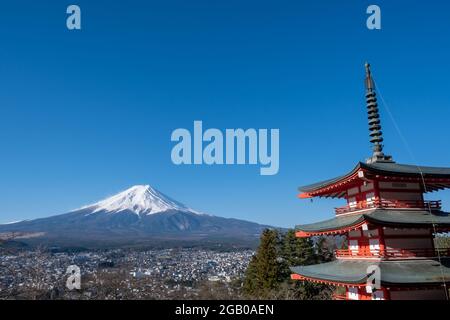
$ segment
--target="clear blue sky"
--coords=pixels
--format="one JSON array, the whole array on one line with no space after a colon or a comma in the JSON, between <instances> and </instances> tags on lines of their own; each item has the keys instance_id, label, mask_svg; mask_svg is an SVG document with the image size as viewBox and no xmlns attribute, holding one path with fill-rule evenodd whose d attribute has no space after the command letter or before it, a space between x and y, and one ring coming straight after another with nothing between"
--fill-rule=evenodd
<instances>
[{"instance_id":1,"label":"clear blue sky","mask_svg":"<svg viewBox=\"0 0 450 320\"><path fill-rule=\"evenodd\" d=\"M63 213L137 184L148 184L195 209L221 216L240 218L285 227L332 217L333 207L342 201L316 200L312 203L296 199L297 187L344 173L370 154L363 85L365 60L371 61L375 78L418 163L423 165L450 166L449 129L450 105L450 3L442 1L273 1L209 0L173 1L18 1L2 2L0 15L0 223ZM274 176L259 176L259 166L174 166L170 158L172 129L191 128L194 120L202 120L205 128L280 128L280 172ZM401 163L414 163L387 114L381 105L386 151ZM82 30L74 32L65 29L66 7L74 2L82 9ZM376 3L382 8L382 31L369 31L365 26L367 5ZM450 192L429 195L429 199L445 199L450 210Z\"/></svg>"}]
</instances>

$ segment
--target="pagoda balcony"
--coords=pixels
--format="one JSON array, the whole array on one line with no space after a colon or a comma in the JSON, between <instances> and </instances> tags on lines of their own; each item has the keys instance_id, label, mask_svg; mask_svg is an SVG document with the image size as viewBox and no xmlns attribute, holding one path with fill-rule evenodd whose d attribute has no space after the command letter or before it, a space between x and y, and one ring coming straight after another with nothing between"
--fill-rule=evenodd
<instances>
[{"instance_id":1,"label":"pagoda balcony","mask_svg":"<svg viewBox=\"0 0 450 320\"><path fill-rule=\"evenodd\" d=\"M442 207L441 200L392 200L380 199L378 198L371 201L361 201L355 204L349 205L348 203L346 206L335 208L335 213L338 215L356 211L366 209L376 208L399 209L413 209L440 210Z\"/></svg>"},{"instance_id":2,"label":"pagoda balcony","mask_svg":"<svg viewBox=\"0 0 450 320\"><path fill-rule=\"evenodd\" d=\"M360 248L359 250L341 249L335 250L335 254L336 258L372 258L395 259L427 258L450 257L450 248L421 249L392 249L376 250L364 249Z\"/></svg>"}]
</instances>

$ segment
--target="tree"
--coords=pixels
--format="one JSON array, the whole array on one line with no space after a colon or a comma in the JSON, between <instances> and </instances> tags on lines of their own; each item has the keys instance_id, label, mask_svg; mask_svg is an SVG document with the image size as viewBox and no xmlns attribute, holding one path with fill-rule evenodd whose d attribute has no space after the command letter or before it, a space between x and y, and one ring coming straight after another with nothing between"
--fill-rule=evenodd
<instances>
[{"instance_id":1,"label":"tree","mask_svg":"<svg viewBox=\"0 0 450 320\"><path fill-rule=\"evenodd\" d=\"M334 243L333 238L329 239L331 238L321 236L321 237L316 238L315 242L316 258L316 263L322 263L331 261L333 258L333 252L336 247Z\"/></svg>"},{"instance_id":2,"label":"tree","mask_svg":"<svg viewBox=\"0 0 450 320\"><path fill-rule=\"evenodd\" d=\"M243 289L246 296L251 298L296 299L328 299L331 295L331 289L329 286L300 281L291 280L290 276L292 272L289 267L313 264L331 260L330 249L330 245L325 238L319 238L314 241L304 238L296 238L294 230L289 230L285 233L281 233L274 230L264 230L261 236L260 244L247 269L244 280Z\"/></svg>"},{"instance_id":3,"label":"tree","mask_svg":"<svg viewBox=\"0 0 450 320\"><path fill-rule=\"evenodd\" d=\"M448 233L442 233L440 234L436 234L434 240L436 249L437 248L450 248L450 234Z\"/></svg>"},{"instance_id":4,"label":"tree","mask_svg":"<svg viewBox=\"0 0 450 320\"><path fill-rule=\"evenodd\" d=\"M250 261L245 274L243 285L243 290L246 295L251 296L255 295L257 291L259 288L259 283L257 283L257 257L255 254Z\"/></svg>"},{"instance_id":5,"label":"tree","mask_svg":"<svg viewBox=\"0 0 450 320\"><path fill-rule=\"evenodd\" d=\"M255 256L252 259L247 270L246 277L244 283L244 292L248 295L258 298L267 298L271 296L273 290L275 290L279 286L281 274L281 266L279 262L278 247L278 232L275 230L265 229L262 234L260 240L260 244Z\"/></svg>"},{"instance_id":6,"label":"tree","mask_svg":"<svg viewBox=\"0 0 450 320\"><path fill-rule=\"evenodd\" d=\"M316 243L308 238L299 238L295 236L295 230L289 230L285 233L283 243L282 256L284 263L284 268L285 282L284 289L279 294L279 298L288 299L320 299L329 296L329 287L324 285L320 285L308 282L293 280L290 279L291 272L290 267L308 265L328 261L329 257L327 248L324 241L320 238L316 239Z\"/></svg>"},{"instance_id":7,"label":"tree","mask_svg":"<svg viewBox=\"0 0 450 320\"><path fill-rule=\"evenodd\" d=\"M275 289L278 285L280 274L280 268L277 251L278 233L274 230L270 230L266 229L268 230L264 230L261 240L260 248L258 252L257 257L256 272L257 280L260 284L263 291L269 291Z\"/></svg>"},{"instance_id":8,"label":"tree","mask_svg":"<svg viewBox=\"0 0 450 320\"><path fill-rule=\"evenodd\" d=\"M299 238L295 236L295 230L288 230L284 237L282 244L282 257L285 262L286 266L292 266L307 265L315 262L316 258L313 246L312 241L306 238Z\"/></svg>"}]
</instances>

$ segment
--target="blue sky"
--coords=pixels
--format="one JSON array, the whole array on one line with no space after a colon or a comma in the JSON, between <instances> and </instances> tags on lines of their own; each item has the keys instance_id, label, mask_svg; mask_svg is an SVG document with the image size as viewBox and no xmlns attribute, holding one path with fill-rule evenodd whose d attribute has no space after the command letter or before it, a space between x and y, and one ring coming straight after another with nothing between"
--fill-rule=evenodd
<instances>
[{"instance_id":1,"label":"blue sky","mask_svg":"<svg viewBox=\"0 0 450 320\"><path fill-rule=\"evenodd\" d=\"M296 199L297 187L344 173L370 154L363 85L365 60L371 61L374 76L414 156L409 154L385 109L381 106L386 151L398 162L450 167L449 129L450 105L450 40L450 4L443 1L236 1L59 1L40 1L2 2L0 16L0 223L63 213L137 184L148 184L195 209L213 214L287 227L328 218L333 215L332 208L343 201L316 200L312 202ZM274 176L259 176L259 166L174 166L171 161L171 132L178 127L192 129L193 120L202 120L204 128L280 128L280 172ZM82 9L82 31L68 31L65 25L66 7L74 2ZM382 31L370 31L365 27L366 7L377 3L382 9ZM450 192L442 192L428 197L446 201L450 210Z\"/></svg>"}]
</instances>

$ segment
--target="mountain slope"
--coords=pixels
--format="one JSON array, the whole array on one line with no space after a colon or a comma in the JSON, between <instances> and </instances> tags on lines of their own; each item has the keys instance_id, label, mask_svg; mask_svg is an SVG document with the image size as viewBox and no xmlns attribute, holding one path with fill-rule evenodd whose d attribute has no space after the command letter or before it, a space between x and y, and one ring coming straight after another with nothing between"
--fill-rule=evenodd
<instances>
[{"instance_id":1,"label":"mountain slope","mask_svg":"<svg viewBox=\"0 0 450 320\"><path fill-rule=\"evenodd\" d=\"M135 186L106 199L65 214L45 218L19 222L0 226L0 232L15 232L35 234L40 234L27 240L36 243L40 242L53 245L85 246L89 247L137 244L145 244L149 245L166 241L182 241L188 243L199 241L237 243L254 242L264 228L268 227L251 222L202 214L170 198L149 186Z\"/></svg>"}]
</instances>

